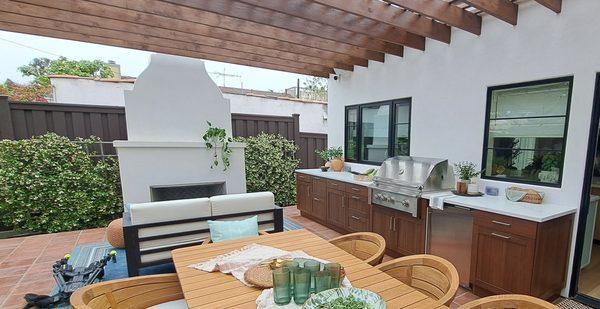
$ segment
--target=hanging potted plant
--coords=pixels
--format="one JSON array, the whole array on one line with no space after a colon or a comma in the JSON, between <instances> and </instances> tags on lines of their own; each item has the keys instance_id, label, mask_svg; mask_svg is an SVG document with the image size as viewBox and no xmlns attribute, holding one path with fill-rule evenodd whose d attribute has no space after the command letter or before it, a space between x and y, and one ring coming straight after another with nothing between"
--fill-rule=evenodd
<instances>
[{"instance_id":1,"label":"hanging potted plant","mask_svg":"<svg viewBox=\"0 0 600 309\"><path fill-rule=\"evenodd\" d=\"M466 161L454 163L455 173L458 178L456 185L456 190L458 194L467 194L468 190L468 186L471 181L471 178L476 177L482 173L476 169L476 164L472 162Z\"/></svg>"},{"instance_id":2,"label":"hanging potted plant","mask_svg":"<svg viewBox=\"0 0 600 309\"><path fill-rule=\"evenodd\" d=\"M223 171L225 171L229 168L230 164L230 159L232 152L231 148L229 148L229 143L232 142L232 138L227 136L226 130L222 128L217 127L213 127L211 123L207 121L209 127L205 133L202 137L205 143L208 150L213 152L213 160L211 165L211 169L219 165L219 153L218 148L220 148L220 157L223 168Z\"/></svg>"}]
</instances>

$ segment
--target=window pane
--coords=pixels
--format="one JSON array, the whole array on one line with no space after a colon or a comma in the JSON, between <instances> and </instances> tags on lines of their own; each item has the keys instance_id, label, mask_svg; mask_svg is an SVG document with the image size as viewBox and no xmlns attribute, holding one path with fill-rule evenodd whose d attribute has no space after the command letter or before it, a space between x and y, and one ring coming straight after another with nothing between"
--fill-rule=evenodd
<instances>
[{"instance_id":1,"label":"window pane","mask_svg":"<svg viewBox=\"0 0 600 309\"><path fill-rule=\"evenodd\" d=\"M407 104L397 104L395 108L396 108L395 124L399 124L403 123L405 124L410 122L410 106Z\"/></svg>"},{"instance_id":2,"label":"window pane","mask_svg":"<svg viewBox=\"0 0 600 309\"><path fill-rule=\"evenodd\" d=\"M398 155L407 156L409 155L409 124L402 124L400 125L396 125L395 130L395 136L394 143L395 141L394 150L394 155Z\"/></svg>"},{"instance_id":3,"label":"window pane","mask_svg":"<svg viewBox=\"0 0 600 309\"><path fill-rule=\"evenodd\" d=\"M499 118L530 117L551 116L562 116L566 115L569 93L569 82L561 82L557 83L531 86L507 89L497 90L493 91L491 100L490 119Z\"/></svg>"},{"instance_id":4,"label":"window pane","mask_svg":"<svg viewBox=\"0 0 600 309\"><path fill-rule=\"evenodd\" d=\"M532 182L539 182L549 184L558 184L562 166L562 152L534 150L502 149L489 149L488 151L485 172L485 176L490 176L513 179Z\"/></svg>"},{"instance_id":5,"label":"window pane","mask_svg":"<svg viewBox=\"0 0 600 309\"><path fill-rule=\"evenodd\" d=\"M556 118L539 118L521 119L499 120L490 120L489 126L488 147L501 147L496 145L496 140L502 140L508 138L518 141L520 145L514 147L526 149L537 149L536 144L539 139L550 139L557 138L561 140L563 139L566 117L558 117ZM559 148L553 148L557 150L562 149L562 141Z\"/></svg>"},{"instance_id":6,"label":"window pane","mask_svg":"<svg viewBox=\"0 0 600 309\"><path fill-rule=\"evenodd\" d=\"M379 106L375 106L365 107L361 109L362 124L361 155L361 160L366 161L381 162L389 157L388 152L388 141L390 114L389 105L383 105Z\"/></svg>"},{"instance_id":7,"label":"window pane","mask_svg":"<svg viewBox=\"0 0 600 309\"><path fill-rule=\"evenodd\" d=\"M347 125L356 125L357 123L357 118L358 110L357 108L347 109Z\"/></svg>"},{"instance_id":8,"label":"window pane","mask_svg":"<svg viewBox=\"0 0 600 309\"><path fill-rule=\"evenodd\" d=\"M346 148L346 159L349 160L357 160L356 154L357 154L356 150L358 137L357 136L357 129L355 125L351 126L347 126L346 129L346 138L347 138L345 142Z\"/></svg>"}]
</instances>

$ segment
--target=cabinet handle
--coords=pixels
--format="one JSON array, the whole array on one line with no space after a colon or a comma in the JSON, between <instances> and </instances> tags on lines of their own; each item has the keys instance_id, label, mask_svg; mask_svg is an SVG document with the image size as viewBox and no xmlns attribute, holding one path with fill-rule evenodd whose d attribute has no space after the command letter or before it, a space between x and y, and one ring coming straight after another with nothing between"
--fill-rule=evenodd
<instances>
[{"instance_id":1,"label":"cabinet handle","mask_svg":"<svg viewBox=\"0 0 600 309\"><path fill-rule=\"evenodd\" d=\"M313 200L318 201L320 201L320 199L315 197L314 196Z\"/></svg>"},{"instance_id":2,"label":"cabinet handle","mask_svg":"<svg viewBox=\"0 0 600 309\"><path fill-rule=\"evenodd\" d=\"M351 196L352 199L356 200L360 200L360 198L356 196Z\"/></svg>"},{"instance_id":3,"label":"cabinet handle","mask_svg":"<svg viewBox=\"0 0 600 309\"><path fill-rule=\"evenodd\" d=\"M396 220L397 219L393 218L393 231L396 231Z\"/></svg>"},{"instance_id":4,"label":"cabinet handle","mask_svg":"<svg viewBox=\"0 0 600 309\"><path fill-rule=\"evenodd\" d=\"M352 216L351 217L351 218L356 220L360 220L360 217Z\"/></svg>"},{"instance_id":5,"label":"cabinet handle","mask_svg":"<svg viewBox=\"0 0 600 309\"><path fill-rule=\"evenodd\" d=\"M510 228L511 224L509 223L504 222L493 220L492 219L492 223L505 226L509 226Z\"/></svg>"},{"instance_id":6,"label":"cabinet handle","mask_svg":"<svg viewBox=\"0 0 600 309\"><path fill-rule=\"evenodd\" d=\"M352 188L353 191L358 192L361 190L357 188Z\"/></svg>"},{"instance_id":7,"label":"cabinet handle","mask_svg":"<svg viewBox=\"0 0 600 309\"><path fill-rule=\"evenodd\" d=\"M393 230L392 225L393 217L390 217L389 224L389 230Z\"/></svg>"},{"instance_id":8,"label":"cabinet handle","mask_svg":"<svg viewBox=\"0 0 600 309\"><path fill-rule=\"evenodd\" d=\"M495 233L491 233L491 235L497 237L505 239L511 239L511 237L509 236L507 236Z\"/></svg>"}]
</instances>

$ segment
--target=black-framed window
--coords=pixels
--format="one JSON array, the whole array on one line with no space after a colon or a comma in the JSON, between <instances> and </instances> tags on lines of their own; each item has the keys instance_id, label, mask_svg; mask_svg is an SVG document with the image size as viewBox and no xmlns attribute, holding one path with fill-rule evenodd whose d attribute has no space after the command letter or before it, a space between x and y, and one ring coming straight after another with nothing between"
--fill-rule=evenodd
<instances>
[{"instance_id":1,"label":"black-framed window","mask_svg":"<svg viewBox=\"0 0 600 309\"><path fill-rule=\"evenodd\" d=\"M488 87L484 144L482 165L484 169L483 178L556 187L561 187L572 87L574 77L565 77L538 81L492 87Z\"/></svg>"},{"instance_id":2,"label":"black-framed window","mask_svg":"<svg viewBox=\"0 0 600 309\"><path fill-rule=\"evenodd\" d=\"M345 160L349 162L355 162L371 164L379 164L390 156L410 154L410 128L411 98L348 106L345 110Z\"/></svg>"}]
</instances>

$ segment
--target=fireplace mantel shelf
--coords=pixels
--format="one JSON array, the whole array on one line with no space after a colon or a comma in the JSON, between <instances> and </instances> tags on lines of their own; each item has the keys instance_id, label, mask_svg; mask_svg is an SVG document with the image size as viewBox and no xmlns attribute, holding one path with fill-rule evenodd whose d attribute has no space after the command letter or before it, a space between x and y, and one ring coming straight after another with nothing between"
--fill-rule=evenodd
<instances>
[{"instance_id":1,"label":"fireplace mantel shelf","mask_svg":"<svg viewBox=\"0 0 600 309\"><path fill-rule=\"evenodd\" d=\"M206 148L206 144L204 142L192 141L179 141L175 142L159 141L126 141L118 140L113 142L114 147L119 148ZM232 142L228 144L230 148L245 148L247 144L238 142Z\"/></svg>"}]
</instances>

